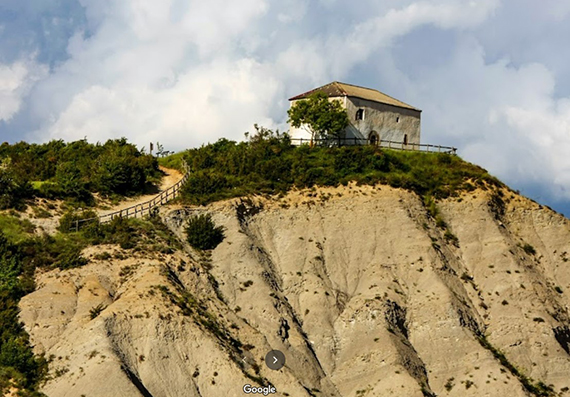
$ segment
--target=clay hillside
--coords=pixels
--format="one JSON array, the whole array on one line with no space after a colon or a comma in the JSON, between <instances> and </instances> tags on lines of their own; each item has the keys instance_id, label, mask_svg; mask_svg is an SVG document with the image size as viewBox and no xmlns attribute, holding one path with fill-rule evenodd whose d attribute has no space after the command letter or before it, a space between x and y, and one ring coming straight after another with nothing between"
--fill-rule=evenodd
<instances>
[{"instance_id":1,"label":"clay hillside","mask_svg":"<svg viewBox=\"0 0 570 397\"><path fill-rule=\"evenodd\" d=\"M34 174L28 185L11 183L12 196L3 198L1 247L2 334L0 354L0 389L6 395L65 397L150 396L155 397L242 396L245 383L258 387L273 385L278 396L368 397L385 396L570 396L570 221L554 211L517 194L480 168L452 155L387 150L364 146L346 148L293 147L286 138L263 130L243 143L223 141L161 159L159 164L119 146L89 156L117 159L115 168L98 170L99 176L63 168L57 176L58 156L52 173ZM85 222L76 232L73 222L124 208L124 198L142 204L141 196L161 193L160 174L180 175L170 182L189 172L177 197L140 218L117 217L111 223ZM135 186L113 187L112 181L124 174L131 155L138 159L140 180ZM272 348L284 352L287 364L277 372L268 368L263 359ZM83 195L69 194L64 171L74 175ZM18 158L14 150L2 171L17 173Z\"/></svg>"}]
</instances>

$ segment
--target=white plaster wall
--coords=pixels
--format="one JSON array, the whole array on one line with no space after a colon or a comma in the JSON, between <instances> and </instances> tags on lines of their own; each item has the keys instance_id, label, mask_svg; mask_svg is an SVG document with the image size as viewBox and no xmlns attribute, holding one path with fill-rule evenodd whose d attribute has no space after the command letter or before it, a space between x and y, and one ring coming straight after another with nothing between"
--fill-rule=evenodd
<instances>
[{"instance_id":1,"label":"white plaster wall","mask_svg":"<svg viewBox=\"0 0 570 397\"><path fill-rule=\"evenodd\" d=\"M420 144L421 122L421 112L418 111L370 101L357 98L348 98L346 108L351 125L347 129L347 137L354 137L368 139L370 133L373 131L377 132L381 140L386 140L398 142L403 142L406 133L409 144ZM355 120L356 113L358 109L364 109L364 116L363 120Z\"/></svg>"}]
</instances>

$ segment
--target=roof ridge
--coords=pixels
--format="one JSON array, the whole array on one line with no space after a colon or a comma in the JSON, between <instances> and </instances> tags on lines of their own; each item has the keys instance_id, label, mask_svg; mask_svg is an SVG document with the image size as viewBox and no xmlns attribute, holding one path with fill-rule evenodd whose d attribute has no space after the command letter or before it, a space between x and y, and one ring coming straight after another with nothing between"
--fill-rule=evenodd
<instances>
[{"instance_id":1,"label":"roof ridge","mask_svg":"<svg viewBox=\"0 0 570 397\"><path fill-rule=\"evenodd\" d=\"M339 82L341 81L335 81L335 83L342 84L342 85L346 85L359 88L371 90L380 92L380 91L367 87L357 85L349 83Z\"/></svg>"},{"instance_id":2,"label":"roof ridge","mask_svg":"<svg viewBox=\"0 0 570 397\"><path fill-rule=\"evenodd\" d=\"M393 106L410 109L421 112L422 111L392 96L386 94L376 89L355 85L356 84L345 83L338 81L333 81L329 83L311 90L302 94L293 97L288 100L296 100L306 98L310 95L316 92L323 91L330 97L355 97L386 104Z\"/></svg>"},{"instance_id":3,"label":"roof ridge","mask_svg":"<svg viewBox=\"0 0 570 397\"><path fill-rule=\"evenodd\" d=\"M342 84L354 87L368 90L377 92L396 101L406 105L410 107L414 107L398 99L379 90L371 88L348 83L344 83L336 81L336 83Z\"/></svg>"},{"instance_id":4,"label":"roof ridge","mask_svg":"<svg viewBox=\"0 0 570 397\"><path fill-rule=\"evenodd\" d=\"M335 82L330 83L330 85L335 85L336 88L342 93L346 96L348 96L348 93L343 89L342 84L344 84L344 83L337 81L333 81Z\"/></svg>"}]
</instances>

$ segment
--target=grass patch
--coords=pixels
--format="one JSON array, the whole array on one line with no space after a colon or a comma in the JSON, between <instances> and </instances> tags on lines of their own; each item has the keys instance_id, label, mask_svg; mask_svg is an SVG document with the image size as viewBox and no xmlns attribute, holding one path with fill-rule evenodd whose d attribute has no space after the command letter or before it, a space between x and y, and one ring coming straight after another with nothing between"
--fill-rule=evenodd
<instances>
[{"instance_id":1,"label":"grass patch","mask_svg":"<svg viewBox=\"0 0 570 397\"><path fill-rule=\"evenodd\" d=\"M4 235L9 241L13 243L17 243L22 241L30 237L34 231L35 227L29 220L25 219L20 219L14 216L9 215L5 214L0 214L0 229Z\"/></svg>"},{"instance_id":2,"label":"grass patch","mask_svg":"<svg viewBox=\"0 0 570 397\"><path fill-rule=\"evenodd\" d=\"M184 152L180 152L178 153L172 154L168 156L158 158L158 164L162 166L167 168L176 169L182 172L184 172L183 164L182 161L184 157Z\"/></svg>"},{"instance_id":3,"label":"grass patch","mask_svg":"<svg viewBox=\"0 0 570 397\"><path fill-rule=\"evenodd\" d=\"M184 156L191 172L188 182L183 188L180 200L192 204L203 204L224 199L255 194L281 194L292 188L303 188L315 186L335 186L353 181L362 184L372 184L380 183L413 191L423 197L429 195L436 199L457 196L460 192L473 190L477 186L503 186L498 180L490 175L482 168L466 162L459 157L445 154L398 151L378 148L371 146L356 146L336 148L324 147L292 146L287 135L273 133L260 137L253 136L249 141L237 143L225 139L185 152Z\"/></svg>"}]
</instances>

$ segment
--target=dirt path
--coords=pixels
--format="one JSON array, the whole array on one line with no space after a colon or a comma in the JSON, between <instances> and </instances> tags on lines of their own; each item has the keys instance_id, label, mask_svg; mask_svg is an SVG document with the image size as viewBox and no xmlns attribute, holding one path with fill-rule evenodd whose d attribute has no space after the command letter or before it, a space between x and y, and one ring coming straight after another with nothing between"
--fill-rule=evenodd
<instances>
[{"instance_id":1,"label":"dirt path","mask_svg":"<svg viewBox=\"0 0 570 397\"><path fill-rule=\"evenodd\" d=\"M99 216L105 215L113 212L146 202L157 196L158 194L172 186L182 179L183 175L181 172L175 169L167 168L159 165L160 170L166 174L162 179L161 184L158 192L148 195L137 196L137 197L127 199L123 201L119 204L108 209L104 210L98 210L97 212Z\"/></svg>"}]
</instances>

